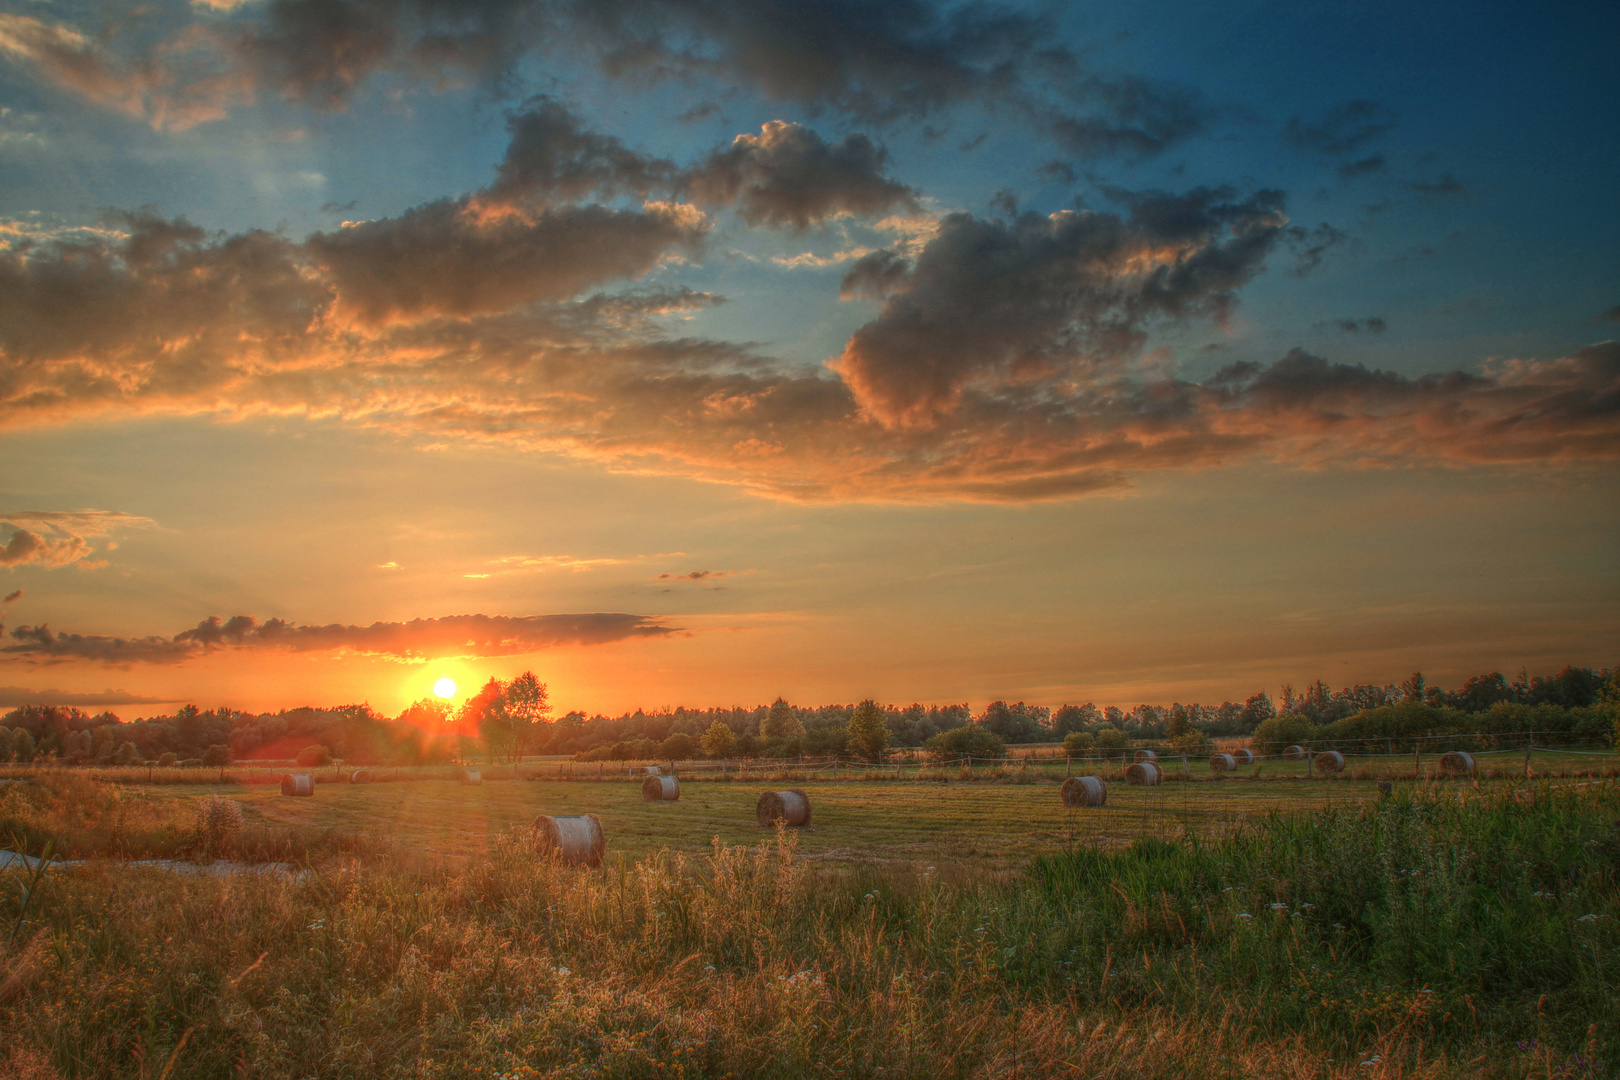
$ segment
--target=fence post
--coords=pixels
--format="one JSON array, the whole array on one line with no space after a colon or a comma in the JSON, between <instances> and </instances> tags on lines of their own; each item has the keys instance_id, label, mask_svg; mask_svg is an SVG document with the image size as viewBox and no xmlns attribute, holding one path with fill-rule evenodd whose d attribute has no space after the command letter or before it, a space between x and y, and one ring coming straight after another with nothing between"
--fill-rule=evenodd
<instances>
[{"instance_id":1,"label":"fence post","mask_svg":"<svg viewBox=\"0 0 1620 1080\"><path fill-rule=\"evenodd\" d=\"M1072 777L1072 755L1066 756L1066 778Z\"/></svg>"},{"instance_id":2,"label":"fence post","mask_svg":"<svg viewBox=\"0 0 1620 1080\"><path fill-rule=\"evenodd\" d=\"M1525 767L1526 779L1533 778L1533 772L1531 756L1534 744L1534 733L1532 727L1529 733L1529 739L1526 750L1525 759Z\"/></svg>"}]
</instances>

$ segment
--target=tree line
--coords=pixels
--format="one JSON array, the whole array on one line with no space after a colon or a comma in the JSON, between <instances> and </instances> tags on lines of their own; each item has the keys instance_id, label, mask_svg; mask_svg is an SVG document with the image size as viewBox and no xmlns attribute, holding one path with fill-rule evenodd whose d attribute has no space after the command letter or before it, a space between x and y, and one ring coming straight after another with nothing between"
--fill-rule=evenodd
<instances>
[{"instance_id":1,"label":"tree line","mask_svg":"<svg viewBox=\"0 0 1620 1080\"><path fill-rule=\"evenodd\" d=\"M253 714L223 706L204 711L189 703L173 713L125 722L109 711L92 716L72 707L21 705L0 718L0 761L54 760L82 764L223 764L242 759L289 759L315 751L355 764L422 764L477 757L508 761L535 754L570 755L582 761L813 756L879 757L888 747L925 748L949 755L994 756L1011 744L1063 742L1073 753L1157 740L1194 751L1218 736L1253 736L1266 744L1377 738L1406 748L1419 736L1482 731L1538 731L1588 740L1612 734L1620 704L1620 670L1567 667L1555 675L1507 679L1495 672L1469 679L1453 691L1429 685L1419 673L1399 684L1349 686L1334 691L1318 679L1300 692L1285 684L1278 702L1262 691L1239 703L1105 706L1086 703L1056 708L995 700L976 715L967 704L897 706L866 702L804 707L779 698L767 706L640 711L611 716L570 712L554 718L547 686L530 671L504 683L492 678L459 708L423 698L390 719L364 703Z\"/></svg>"}]
</instances>

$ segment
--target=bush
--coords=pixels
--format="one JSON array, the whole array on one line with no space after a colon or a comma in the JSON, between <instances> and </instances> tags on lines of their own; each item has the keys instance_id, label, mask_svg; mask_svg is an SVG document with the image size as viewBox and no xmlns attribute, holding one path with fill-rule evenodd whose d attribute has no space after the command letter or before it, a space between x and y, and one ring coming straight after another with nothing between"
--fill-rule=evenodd
<instances>
[{"instance_id":1,"label":"bush","mask_svg":"<svg viewBox=\"0 0 1620 1080\"><path fill-rule=\"evenodd\" d=\"M331 752L327 747L320 745L311 745L300 750L296 757L296 763L301 766L308 767L325 766L331 764L333 759Z\"/></svg>"},{"instance_id":2,"label":"bush","mask_svg":"<svg viewBox=\"0 0 1620 1080\"><path fill-rule=\"evenodd\" d=\"M1263 720L1254 731L1254 739L1262 754L1273 754L1292 745L1302 745L1312 740L1319 730L1306 716L1296 713L1290 713Z\"/></svg>"},{"instance_id":3,"label":"bush","mask_svg":"<svg viewBox=\"0 0 1620 1080\"><path fill-rule=\"evenodd\" d=\"M1084 732L1071 732L1064 737L1063 747L1066 753L1072 754L1087 751L1096 747L1096 739L1094 735Z\"/></svg>"},{"instance_id":4,"label":"bush","mask_svg":"<svg viewBox=\"0 0 1620 1080\"><path fill-rule=\"evenodd\" d=\"M715 719L700 739L700 746L705 755L712 758L723 758L731 756L737 741L736 736L727 725Z\"/></svg>"},{"instance_id":5,"label":"bush","mask_svg":"<svg viewBox=\"0 0 1620 1080\"><path fill-rule=\"evenodd\" d=\"M698 756L698 748L697 741L690 735L683 732L677 732L664 739L659 745L659 756L672 760L688 760Z\"/></svg>"},{"instance_id":6,"label":"bush","mask_svg":"<svg viewBox=\"0 0 1620 1080\"><path fill-rule=\"evenodd\" d=\"M1000 757L1005 755L1005 742L998 736L975 722L934 735L925 744L925 748L943 757L973 756L978 757Z\"/></svg>"},{"instance_id":7,"label":"bush","mask_svg":"<svg viewBox=\"0 0 1620 1080\"><path fill-rule=\"evenodd\" d=\"M201 759L203 764L215 767L223 767L232 763L233 757L229 747L223 744L213 744L206 749ZM330 754L327 754L327 761L320 763L325 764L330 763Z\"/></svg>"},{"instance_id":8,"label":"bush","mask_svg":"<svg viewBox=\"0 0 1620 1080\"><path fill-rule=\"evenodd\" d=\"M1123 749L1129 744L1125 733L1109 725L1104 725L1095 731L1096 746L1100 749L1112 750Z\"/></svg>"}]
</instances>

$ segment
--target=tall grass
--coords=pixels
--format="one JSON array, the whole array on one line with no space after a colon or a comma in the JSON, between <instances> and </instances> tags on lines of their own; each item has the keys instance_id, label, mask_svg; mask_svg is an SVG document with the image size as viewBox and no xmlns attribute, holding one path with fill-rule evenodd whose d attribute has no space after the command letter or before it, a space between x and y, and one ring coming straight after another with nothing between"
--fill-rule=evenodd
<instances>
[{"instance_id":1,"label":"tall grass","mask_svg":"<svg viewBox=\"0 0 1620 1080\"><path fill-rule=\"evenodd\" d=\"M1274 818L1219 842L1155 839L1112 853L1080 849L1041 859L1025 874L956 873L944 866L834 868L797 859L790 833L752 849L718 845L702 858L669 853L589 871L539 864L516 832L457 864L429 865L392 855L331 857L306 878L181 878L106 864L48 875L11 950L0 959L0 1071L68 1076L273 1077L651 1077L946 1076L1419 1077L1612 1075L1620 1038L1613 988L1620 983L1620 790L1609 782L1559 789L1543 784L1483 795L1452 784L1362 808Z\"/></svg>"}]
</instances>

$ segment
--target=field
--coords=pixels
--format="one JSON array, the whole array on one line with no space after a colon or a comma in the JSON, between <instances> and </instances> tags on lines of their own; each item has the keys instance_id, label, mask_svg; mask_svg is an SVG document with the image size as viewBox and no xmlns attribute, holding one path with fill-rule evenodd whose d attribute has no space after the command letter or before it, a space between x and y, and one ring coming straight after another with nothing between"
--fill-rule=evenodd
<instances>
[{"instance_id":1,"label":"field","mask_svg":"<svg viewBox=\"0 0 1620 1080\"><path fill-rule=\"evenodd\" d=\"M0 914L0 1074L39 1077L677 1077L830 1076L1613 1077L1620 1048L1620 783L1608 775L1522 780L1397 780L1388 797L1371 780L1282 778L1268 763L1257 780L1195 778L1150 789L1112 783L1106 808L1068 812L1058 802L1063 762L920 778L685 780L678 803L643 803L637 786L542 763L522 770L547 778L458 785L443 772L361 785L322 783L313 798L286 798L264 783L112 783L63 770L0 788L0 831L37 856L46 848L91 862L30 877L15 869ZM556 867L534 860L525 828L537 813L598 812L611 841L603 870ZM120 857L288 858L301 872L208 879L117 865ZM802 785L814 801L815 827L776 834L752 823L759 791ZM243 806L241 829L207 838L197 827L199 801L221 793Z\"/></svg>"}]
</instances>

